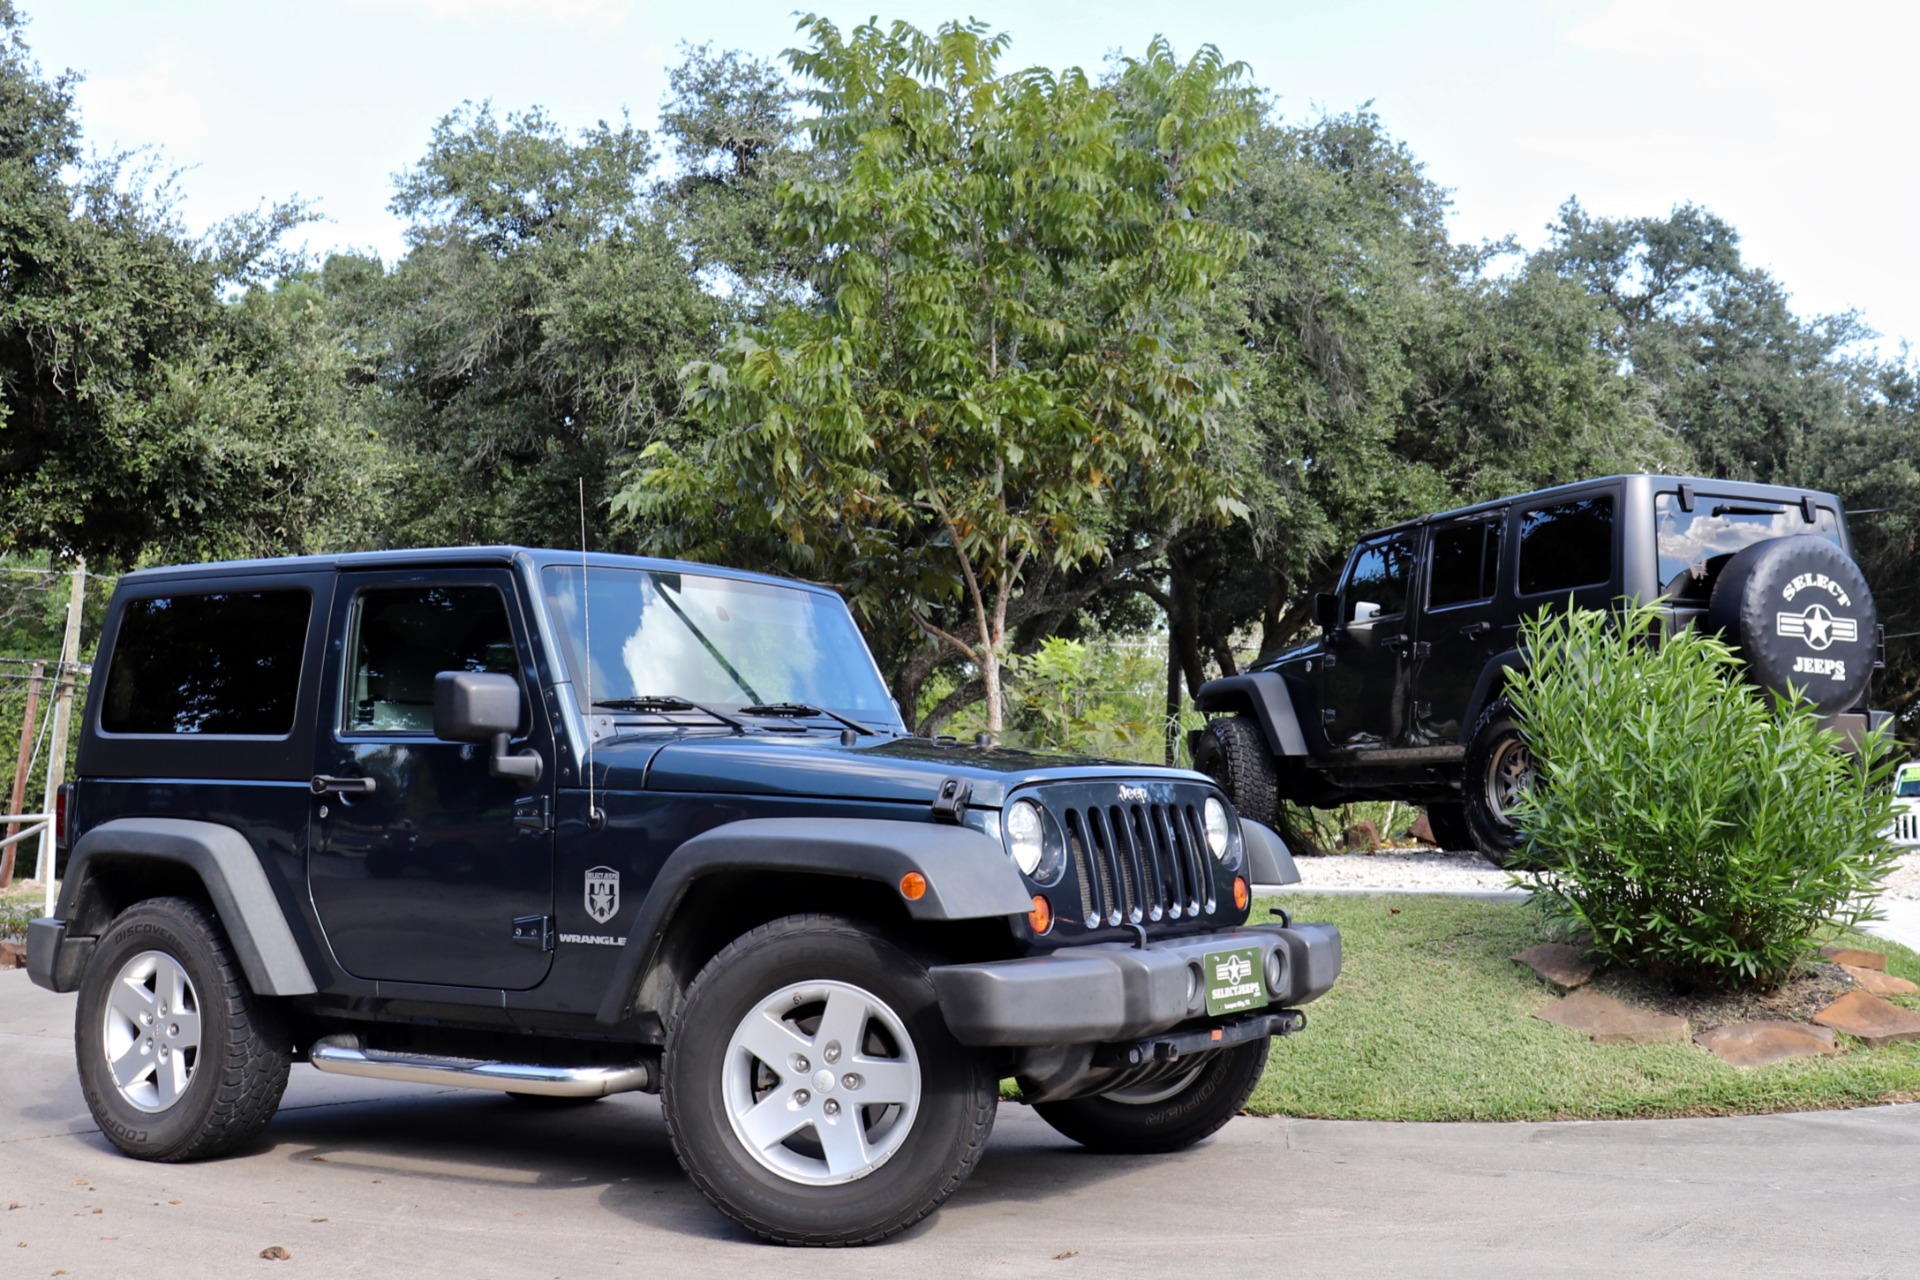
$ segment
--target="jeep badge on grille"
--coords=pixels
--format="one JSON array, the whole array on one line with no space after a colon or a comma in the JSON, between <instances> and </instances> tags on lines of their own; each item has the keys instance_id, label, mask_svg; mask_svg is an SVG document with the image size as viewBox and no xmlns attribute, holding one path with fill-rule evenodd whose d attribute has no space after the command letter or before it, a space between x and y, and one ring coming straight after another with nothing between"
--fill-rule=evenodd
<instances>
[{"instance_id":1,"label":"jeep badge on grille","mask_svg":"<svg viewBox=\"0 0 1920 1280\"><path fill-rule=\"evenodd\" d=\"M1122 785L1118 788L1118 797L1121 803L1146 803L1148 799L1146 788L1139 786Z\"/></svg>"}]
</instances>

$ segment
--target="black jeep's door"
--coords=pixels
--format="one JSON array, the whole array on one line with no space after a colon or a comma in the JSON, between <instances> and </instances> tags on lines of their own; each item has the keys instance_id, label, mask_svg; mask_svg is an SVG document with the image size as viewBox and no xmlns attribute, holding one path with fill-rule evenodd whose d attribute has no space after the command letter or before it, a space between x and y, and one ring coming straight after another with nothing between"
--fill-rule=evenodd
<instances>
[{"instance_id":1,"label":"black jeep's door","mask_svg":"<svg viewBox=\"0 0 1920 1280\"><path fill-rule=\"evenodd\" d=\"M534 786L489 776L487 746L439 740L432 731L435 675L449 669L515 674L528 691L531 653L508 570L474 568L454 577L402 571L344 573L336 590L316 755L312 822L308 872L312 900L338 962L356 977L385 981L525 990L541 982L551 962L536 926L529 941L514 941L514 920L552 914L553 838L543 819L552 804L555 770L550 730L536 700L527 697L516 748L538 751L545 763Z\"/></svg>"},{"instance_id":2,"label":"black jeep's door","mask_svg":"<svg viewBox=\"0 0 1920 1280\"><path fill-rule=\"evenodd\" d=\"M1413 684L1414 738L1423 745L1455 744L1473 727L1465 722L1476 685L1493 654L1511 644L1510 629L1499 628L1495 608L1506 514L1502 512L1433 526L1429 534L1424 590L1426 599L1417 634L1419 656Z\"/></svg>"},{"instance_id":3,"label":"black jeep's door","mask_svg":"<svg viewBox=\"0 0 1920 1280\"><path fill-rule=\"evenodd\" d=\"M1339 588L1341 626L1329 637L1322 679L1323 720L1329 745L1336 750L1367 750L1401 745L1406 733L1410 636L1409 623L1417 543L1414 533L1404 532L1366 541L1356 548Z\"/></svg>"}]
</instances>

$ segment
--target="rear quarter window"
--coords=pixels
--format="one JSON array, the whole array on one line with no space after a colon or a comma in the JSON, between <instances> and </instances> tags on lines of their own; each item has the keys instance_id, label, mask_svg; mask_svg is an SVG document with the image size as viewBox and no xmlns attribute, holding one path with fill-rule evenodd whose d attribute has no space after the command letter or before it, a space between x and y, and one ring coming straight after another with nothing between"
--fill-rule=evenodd
<instances>
[{"instance_id":1,"label":"rear quarter window","mask_svg":"<svg viewBox=\"0 0 1920 1280\"><path fill-rule=\"evenodd\" d=\"M1522 595L1561 591L1611 582L1614 570L1614 498L1610 495L1597 495L1524 511L1520 516L1517 590Z\"/></svg>"},{"instance_id":2,"label":"rear quarter window","mask_svg":"<svg viewBox=\"0 0 1920 1280\"><path fill-rule=\"evenodd\" d=\"M181 594L128 600L123 607L101 707L100 728L105 733L282 737L293 729L311 606L307 590L286 590Z\"/></svg>"}]
</instances>

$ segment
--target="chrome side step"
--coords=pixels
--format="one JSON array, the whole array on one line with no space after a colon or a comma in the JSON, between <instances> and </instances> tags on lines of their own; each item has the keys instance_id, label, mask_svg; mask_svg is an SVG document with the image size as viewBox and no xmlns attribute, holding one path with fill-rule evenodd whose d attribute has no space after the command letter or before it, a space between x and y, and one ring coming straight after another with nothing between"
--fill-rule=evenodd
<instances>
[{"instance_id":1,"label":"chrome side step","mask_svg":"<svg viewBox=\"0 0 1920 1280\"><path fill-rule=\"evenodd\" d=\"M361 1048L355 1036L331 1036L314 1043L307 1057L316 1069L332 1074L414 1083L558 1097L598 1097L621 1092L649 1090L655 1081L653 1065L643 1062L611 1066L561 1067L398 1053Z\"/></svg>"}]
</instances>

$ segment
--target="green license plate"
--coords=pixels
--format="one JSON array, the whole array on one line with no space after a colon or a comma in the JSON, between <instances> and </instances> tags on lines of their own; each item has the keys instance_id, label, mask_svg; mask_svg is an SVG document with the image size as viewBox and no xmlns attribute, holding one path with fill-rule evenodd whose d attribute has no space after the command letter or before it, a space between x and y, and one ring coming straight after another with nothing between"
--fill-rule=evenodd
<instances>
[{"instance_id":1,"label":"green license plate","mask_svg":"<svg viewBox=\"0 0 1920 1280\"><path fill-rule=\"evenodd\" d=\"M1265 1007L1269 1002L1263 979L1260 949L1256 946L1228 951L1205 953L1203 968L1207 991L1206 1008L1211 1017Z\"/></svg>"}]
</instances>

